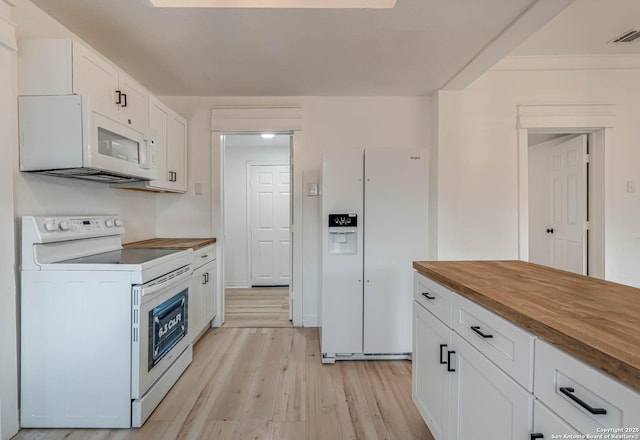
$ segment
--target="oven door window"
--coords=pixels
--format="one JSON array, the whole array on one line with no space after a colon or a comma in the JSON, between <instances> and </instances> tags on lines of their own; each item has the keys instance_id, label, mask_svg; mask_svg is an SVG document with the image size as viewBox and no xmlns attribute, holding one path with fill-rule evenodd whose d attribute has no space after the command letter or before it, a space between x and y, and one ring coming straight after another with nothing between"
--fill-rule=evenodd
<instances>
[{"instance_id":1,"label":"oven door window","mask_svg":"<svg viewBox=\"0 0 640 440\"><path fill-rule=\"evenodd\" d=\"M156 307L149 312L149 345L148 372L187 334L187 297L188 289L185 289L179 293Z\"/></svg>"}]
</instances>

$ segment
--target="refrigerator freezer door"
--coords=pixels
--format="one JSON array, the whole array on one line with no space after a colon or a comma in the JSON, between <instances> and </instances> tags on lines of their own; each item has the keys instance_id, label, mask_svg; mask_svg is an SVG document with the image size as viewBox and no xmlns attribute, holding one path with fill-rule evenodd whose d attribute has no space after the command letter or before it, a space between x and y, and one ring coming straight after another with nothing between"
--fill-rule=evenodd
<instances>
[{"instance_id":1,"label":"refrigerator freezer door","mask_svg":"<svg viewBox=\"0 0 640 440\"><path fill-rule=\"evenodd\" d=\"M329 214L356 214L358 220L362 219L363 203L363 159L362 148L353 150L325 151L323 158L322 185L322 245L321 342L321 350L323 354L333 355L340 354L362 353L363 311L362 285L363 267L363 243L362 222L358 221L354 228L349 228L349 235L356 240L355 252L335 252L346 244L336 243L335 234L329 234ZM330 245L334 252L330 252Z\"/></svg>"},{"instance_id":2,"label":"refrigerator freezer door","mask_svg":"<svg viewBox=\"0 0 640 440\"><path fill-rule=\"evenodd\" d=\"M412 349L412 261L423 260L427 257L428 159L426 149L365 149L364 246L364 353L410 353Z\"/></svg>"}]
</instances>

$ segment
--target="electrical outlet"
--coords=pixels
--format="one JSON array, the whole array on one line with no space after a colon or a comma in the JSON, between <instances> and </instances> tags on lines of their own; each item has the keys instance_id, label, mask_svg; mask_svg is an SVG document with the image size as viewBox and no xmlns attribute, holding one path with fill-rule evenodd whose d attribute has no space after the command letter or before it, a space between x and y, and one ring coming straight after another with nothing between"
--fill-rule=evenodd
<instances>
[{"instance_id":1,"label":"electrical outlet","mask_svg":"<svg viewBox=\"0 0 640 440\"><path fill-rule=\"evenodd\" d=\"M635 182L633 181L627 181L627 192L630 193L634 193L635 191Z\"/></svg>"}]
</instances>

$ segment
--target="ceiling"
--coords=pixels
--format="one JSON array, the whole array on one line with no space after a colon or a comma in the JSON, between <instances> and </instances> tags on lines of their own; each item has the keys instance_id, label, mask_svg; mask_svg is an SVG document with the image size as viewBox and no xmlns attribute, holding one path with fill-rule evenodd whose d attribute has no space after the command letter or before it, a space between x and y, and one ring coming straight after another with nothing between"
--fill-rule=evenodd
<instances>
[{"instance_id":1,"label":"ceiling","mask_svg":"<svg viewBox=\"0 0 640 440\"><path fill-rule=\"evenodd\" d=\"M428 95L443 86L482 51L536 0L398 0L395 9L273 9L155 8L146 0L32 0L35 4L136 78L157 95L232 96L357 95ZM538 0L538 4L554 0Z\"/></svg>"},{"instance_id":2,"label":"ceiling","mask_svg":"<svg viewBox=\"0 0 640 440\"><path fill-rule=\"evenodd\" d=\"M623 33L633 28L640 28L640 0L577 0L529 38L510 54L519 56L534 55L570 55L615 54L640 54L640 38L633 43L613 44L607 43Z\"/></svg>"}]
</instances>

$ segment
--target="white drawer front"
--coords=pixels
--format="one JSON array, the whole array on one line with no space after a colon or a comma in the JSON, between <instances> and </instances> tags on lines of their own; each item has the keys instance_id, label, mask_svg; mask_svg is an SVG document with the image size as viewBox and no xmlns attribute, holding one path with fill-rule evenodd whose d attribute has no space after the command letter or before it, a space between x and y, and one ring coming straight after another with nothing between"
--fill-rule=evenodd
<instances>
[{"instance_id":1,"label":"white drawer front","mask_svg":"<svg viewBox=\"0 0 640 440\"><path fill-rule=\"evenodd\" d=\"M453 323L452 328L465 339L527 390L533 391L533 336L524 330L493 313L459 295L454 295L452 300L453 316Z\"/></svg>"},{"instance_id":2,"label":"white drawer front","mask_svg":"<svg viewBox=\"0 0 640 440\"><path fill-rule=\"evenodd\" d=\"M606 433L608 429L621 428L640 429L640 394L600 371L572 357L565 352L541 340L536 340L535 379L534 393L540 400L581 433L587 435ZM628 432L629 435L637 435L640 439L640 432ZM605 414L593 414L603 409ZM591 407L591 411L585 407Z\"/></svg>"},{"instance_id":3,"label":"white drawer front","mask_svg":"<svg viewBox=\"0 0 640 440\"><path fill-rule=\"evenodd\" d=\"M556 414L551 411L538 400L536 400L534 404L534 421L531 439L537 438L552 439L554 435L559 436L554 438L561 438L566 435L575 435L579 433ZM532 434L539 434L544 437L535 436ZM573 437L563 437L565 438L571 438Z\"/></svg>"},{"instance_id":4,"label":"white drawer front","mask_svg":"<svg viewBox=\"0 0 640 440\"><path fill-rule=\"evenodd\" d=\"M421 305L448 326L451 327L451 306L452 296L457 295L446 287L428 278L417 272L414 273L414 299Z\"/></svg>"},{"instance_id":5,"label":"white drawer front","mask_svg":"<svg viewBox=\"0 0 640 440\"><path fill-rule=\"evenodd\" d=\"M192 264L194 270L201 266L209 262L214 260L216 257L216 248L215 244L211 244L201 248L194 251L193 256L193 262Z\"/></svg>"}]
</instances>

